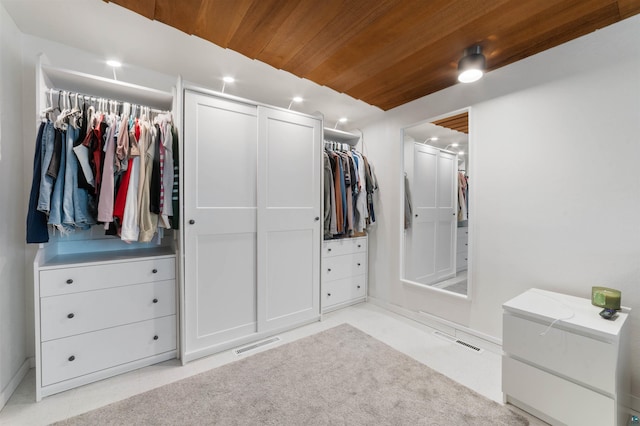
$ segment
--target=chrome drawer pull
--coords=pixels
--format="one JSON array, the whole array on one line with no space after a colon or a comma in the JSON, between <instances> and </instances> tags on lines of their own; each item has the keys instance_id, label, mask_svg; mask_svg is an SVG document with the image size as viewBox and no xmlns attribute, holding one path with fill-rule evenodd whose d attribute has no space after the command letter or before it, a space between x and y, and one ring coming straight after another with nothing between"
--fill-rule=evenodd
<instances>
[{"instance_id":1,"label":"chrome drawer pull","mask_svg":"<svg viewBox=\"0 0 640 426\"><path fill-rule=\"evenodd\" d=\"M75 360L75 355L74 357L73 355L69 357L68 360L69 361L71 362Z\"/></svg>"},{"instance_id":2,"label":"chrome drawer pull","mask_svg":"<svg viewBox=\"0 0 640 426\"><path fill-rule=\"evenodd\" d=\"M73 283L73 279L67 279L66 282L67 284L71 284Z\"/></svg>"},{"instance_id":3,"label":"chrome drawer pull","mask_svg":"<svg viewBox=\"0 0 640 426\"><path fill-rule=\"evenodd\" d=\"M159 339L158 335L154 335L153 340L158 340Z\"/></svg>"},{"instance_id":4,"label":"chrome drawer pull","mask_svg":"<svg viewBox=\"0 0 640 426\"><path fill-rule=\"evenodd\" d=\"M154 272L154 274L158 272L158 270L157 269L153 269L152 272L153 274Z\"/></svg>"},{"instance_id":5,"label":"chrome drawer pull","mask_svg":"<svg viewBox=\"0 0 640 426\"><path fill-rule=\"evenodd\" d=\"M153 301L154 305L156 303L158 303L158 299L156 298L154 298Z\"/></svg>"},{"instance_id":6,"label":"chrome drawer pull","mask_svg":"<svg viewBox=\"0 0 640 426\"><path fill-rule=\"evenodd\" d=\"M71 319L74 318L74 313L69 313L67 316L67 318Z\"/></svg>"}]
</instances>

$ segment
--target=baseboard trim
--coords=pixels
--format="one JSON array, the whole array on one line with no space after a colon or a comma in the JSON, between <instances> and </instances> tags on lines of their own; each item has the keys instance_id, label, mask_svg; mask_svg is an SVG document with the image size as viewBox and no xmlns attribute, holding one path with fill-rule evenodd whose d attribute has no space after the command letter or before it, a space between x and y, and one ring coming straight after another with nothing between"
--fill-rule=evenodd
<instances>
[{"instance_id":1,"label":"baseboard trim","mask_svg":"<svg viewBox=\"0 0 640 426\"><path fill-rule=\"evenodd\" d=\"M444 319L422 311L415 312L394 304L369 296L368 301L375 305L440 331L449 334L467 341L472 340L472 343L482 348L498 354L502 354L502 340L467 327Z\"/></svg>"},{"instance_id":2,"label":"baseboard trim","mask_svg":"<svg viewBox=\"0 0 640 426\"><path fill-rule=\"evenodd\" d=\"M0 411L4 407L12 395L24 378L28 372L30 368L30 358L26 358L16 373L5 387L0 394Z\"/></svg>"}]
</instances>

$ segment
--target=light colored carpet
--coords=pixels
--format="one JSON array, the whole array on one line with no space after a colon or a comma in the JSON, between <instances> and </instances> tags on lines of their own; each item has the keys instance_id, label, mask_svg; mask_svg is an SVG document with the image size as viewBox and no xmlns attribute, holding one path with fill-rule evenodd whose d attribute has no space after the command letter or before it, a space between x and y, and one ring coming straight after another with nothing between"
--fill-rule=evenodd
<instances>
[{"instance_id":1,"label":"light colored carpet","mask_svg":"<svg viewBox=\"0 0 640 426\"><path fill-rule=\"evenodd\" d=\"M343 324L326 331L256 354L215 369L147 392L64 421L57 425L361 425L530 425L524 416L482 396L349 325Z\"/></svg>"}]
</instances>

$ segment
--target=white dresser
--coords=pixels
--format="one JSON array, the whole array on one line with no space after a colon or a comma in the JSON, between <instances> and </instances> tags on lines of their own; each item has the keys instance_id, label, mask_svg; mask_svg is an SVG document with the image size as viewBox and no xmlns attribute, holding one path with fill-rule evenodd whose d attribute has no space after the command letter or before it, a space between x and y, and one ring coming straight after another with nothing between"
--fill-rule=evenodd
<instances>
[{"instance_id":1,"label":"white dresser","mask_svg":"<svg viewBox=\"0 0 640 426\"><path fill-rule=\"evenodd\" d=\"M322 311L325 312L367 300L367 237L362 237L327 240L323 241L322 258L321 293Z\"/></svg>"},{"instance_id":2,"label":"white dresser","mask_svg":"<svg viewBox=\"0 0 640 426\"><path fill-rule=\"evenodd\" d=\"M531 289L503 304L503 345L502 386L505 400L529 412L554 425L623 425L628 417L625 407L629 407L630 379L628 317L630 310L624 307L615 320L605 320L599 316L600 308L591 305L591 300L537 289Z\"/></svg>"},{"instance_id":3,"label":"white dresser","mask_svg":"<svg viewBox=\"0 0 640 426\"><path fill-rule=\"evenodd\" d=\"M175 254L168 248L135 250L101 253L79 253L48 256L45 249L41 248L34 263L35 296L36 356L36 399L137 368L176 357L177 338Z\"/></svg>"}]
</instances>

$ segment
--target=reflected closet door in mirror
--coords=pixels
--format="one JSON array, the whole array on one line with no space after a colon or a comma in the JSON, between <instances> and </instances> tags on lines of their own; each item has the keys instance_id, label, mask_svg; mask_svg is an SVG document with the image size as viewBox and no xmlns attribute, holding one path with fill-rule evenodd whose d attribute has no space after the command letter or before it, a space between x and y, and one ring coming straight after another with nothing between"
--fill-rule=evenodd
<instances>
[{"instance_id":1,"label":"reflected closet door in mirror","mask_svg":"<svg viewBox=\"0 0 640 426\"><path fill-rule=\"evenodd\" d=\"M467 171L468 159L468 109L445 116L440 117L403 129L403 159L404 213L401 280L408 283L450 292L456 295L468 296L467 266L468 252L468 176Z\"/></svg>"}]
</instances>

